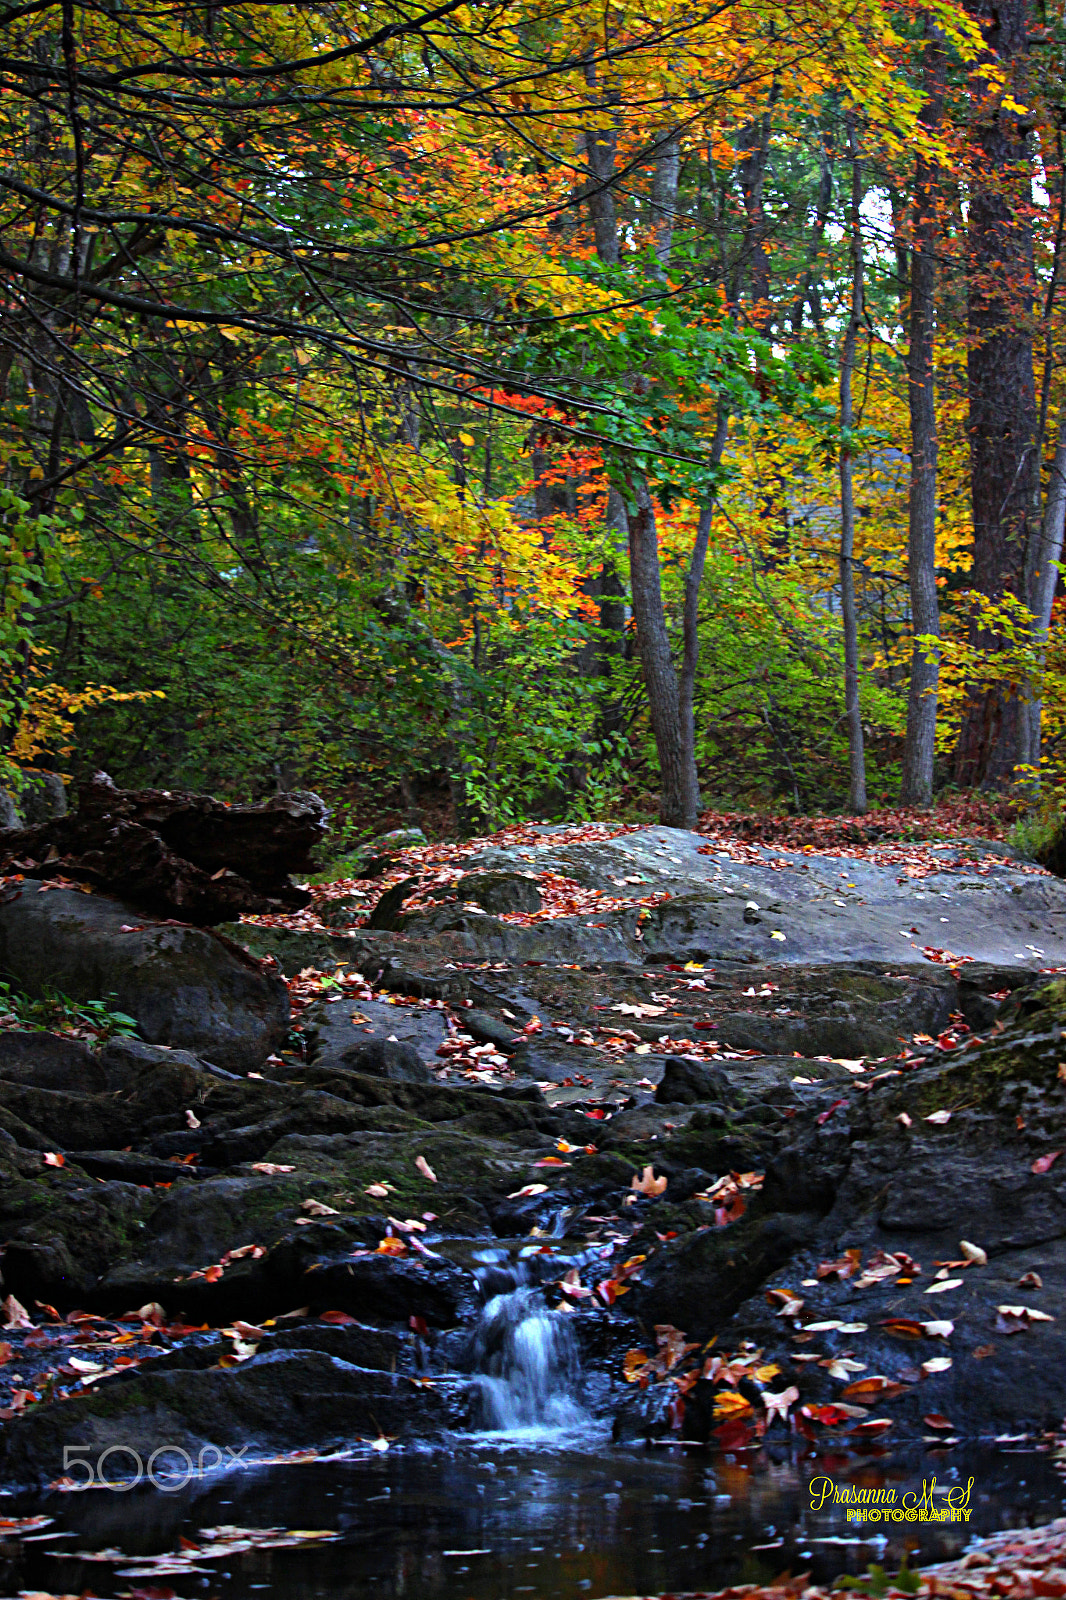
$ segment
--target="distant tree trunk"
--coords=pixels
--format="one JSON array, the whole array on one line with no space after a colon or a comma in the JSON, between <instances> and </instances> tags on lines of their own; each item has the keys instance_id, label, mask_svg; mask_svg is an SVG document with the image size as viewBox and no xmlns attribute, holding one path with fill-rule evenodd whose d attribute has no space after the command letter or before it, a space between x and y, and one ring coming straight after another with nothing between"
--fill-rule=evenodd
<instances>
[{"instance_id":1,"label":"distant tree trunk","mask_svg":"<svg viewBox=\"0 0 1066 1600\"><path fill-rule=\"evenodd\" d=\"M666 826L693 828L699 812L699 796L694 761L686 759L678 678L674 665L662 598L658 543L654 507L645 480L639 476L633 483L634 508L629 517L629 543L632 597L637 626L637 639L649 704L650 715L660 767L660 821Z\"/></svg>"},{"instance_id":2,"label":"distant tree trunk","mask_svg":"<svg viewBox=\"0 0 1066 1600\"><path fill-rule=\"evenodd\" d=\"M1027 213L1032 202L1030 161L1024 115L1010 97L996 94L991 104L984 82L977 79L974 97L986 100L973 133L975 168L969 210L968 368L974 544L973 585L983 595L998 600L1008 591L1022 597L1026 546L1039 483L1036 406L1030 321L1034 281L1032 232ZM1012 774L1017 746L1018 701L999 686L972 691L963 718L955 760L956 780L961 784L1003 785ZM1005 0L989 13L974 2L991 56L1008 69L1026 53L1027 0ZM973 620L969 642L986 652L1002 648L1002 638ZM1017 72L1012 83L1014 97L1025 92Z\"/></svg>"},{"instance_id":3,"label":"distant tree trunk","mask_svg":"<svg viewBox=\"0 0 1066 1600\"><path fill-rule=\"evenodd\" d=\"M680 170L680 139L676 130L659 144L656 156L651 195L651 214L655 256L660 276L665 276L665 269L669 265L676 217L677 195Z\"/></svg>"},{"instance_id":4,"label":"distant tree trunk","mask_svg":"<svg viewBox=\"0 0 1066 1600\"><path fill-rule=\"evenodd\" d=\"M909 284L909 345L908 366L911 451L908 556L912 628L915 636L940 636L939 613L936 583L936 532L938 435L935 397L936 237L935 169L920 153L916 159L913 240ZM937 654L915 643L912 650L901 798L906 805L928 806L932 803L939 662ZM926 102L921 119L926 130L937 127L942 111L946 64L942 40L927 16L924 71Z\"/></svg>"},{"instance_id":5,"label":"distant tree trunk","mask_svg":"<svg viewBox=\"0 0 1066 1600\"><path fill-rule=\"evenodd\" d=\"M702 808L699 790L695 745L694 694L700 649L698 628L699 614L699 595L713 520L715 502L713 496L702 509L685 579L683 621L683 652L679 686L679 714L684 768L691 776L690 792L694 800L696 818ZM711 452L712 465L717 468L720 464L728 434L729 414L724 402L720 399L716 419L716 427Z\"/></svg>"},{"instance_id":6,"label":"distant tree trunk","mask_svg":"<svg viewBox=\"0 0 1066 1600\"><path fill-rule=\"evenodd\" d=\"M1044 657L1058 575L1056 563L1061 557L1066 516L1066 413L1061 414L1042 518L1035 514L1026 554L1024 595L1030 613L1032 638L1042 665ZM1061 123L1056 134L1058 177L1058 213L1052 270L1043 305L1045 341L1036 448L1037 459L1042 461L1055 357L1052 312L1061 276L1066 229L1066 155ZM1040 788L1042 702L1032 683L1023 687L1018 719L1017 765L1029 770L1028 784L1035 795Z\"/></svg>"},{"instance_id":7,"label":"distant tree trunk","mask_svg":"<svg viewBox=\"0 0 1066 1600\"><path fill-rule=\"evenodd\" d=\"M852 468L853 447L850 436L854 423L852 383L858 332L864 316L863 258L861 232L861 165L858 157L854 115L847 113L847 129L851 182L849 225L851 237L852 282L851 306L840 365L840 423L842 436L839 457L841 504L840 574L845 663L845 709L849 754L849 810L858 816L866 813L867 805L863 734L860 706L858 640L854 577L854 510Z\"/></svg>"},{"instance_id":8,"label":"distant tree trunk","mask_svg":"<svg viewBox=\"0 0 1066 1600\"><path fill-rule=\"evenodd\" d=\"M770 302L771 271L769 254L766 247L767 230L764 211L764 181L770 141L772 107L777 97L776 78L771 91L770 106L759 119L746 127L741 137L742 158L737 168L745 209L744 252L749 270L754 323L761 333L768 334L773 321L773 309Z\"/></svg>"},{"instance_id":9,"label":"distant tree trunk","mask_svg":"<svg viewBox=\"0 0 1066 1600\"><path fill-rule=\"evenodd\" d=\"M1052 607L1059 573L1056 563L1061 559L1066 523L1066 415L1060 421L1055 453L1050 473L1039 539L1034 541L1027 560L1026 596L1031 616L1033 637L1042 658L1048 637ZM1035 787L1039 788L1042 700L1030 689L1023 696L1019 710L1019 762L1035 769Z\"/></svg>"}]
</instances>

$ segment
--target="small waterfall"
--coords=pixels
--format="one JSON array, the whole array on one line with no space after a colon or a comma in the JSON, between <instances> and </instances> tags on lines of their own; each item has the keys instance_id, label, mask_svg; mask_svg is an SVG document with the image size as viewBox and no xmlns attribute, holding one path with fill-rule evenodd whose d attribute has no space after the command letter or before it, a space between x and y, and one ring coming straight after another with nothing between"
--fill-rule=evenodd
<instances>
[{"instance_id":1,"label":"small waterfall","mask_svg":"<svg viewBox=\"0 0 1066 1600\"><path fill-rule=\"evenodd\" d=\"M522 1286L494 1294L484 1306L472 1340L472 1357L482 1398L485 1427L491 1431L538 1437L580 1427L590 1420L573 1395L578 1372L577 1350L567 1316L547 1310L537 1290Z\"/></svg>"}]
</instances>

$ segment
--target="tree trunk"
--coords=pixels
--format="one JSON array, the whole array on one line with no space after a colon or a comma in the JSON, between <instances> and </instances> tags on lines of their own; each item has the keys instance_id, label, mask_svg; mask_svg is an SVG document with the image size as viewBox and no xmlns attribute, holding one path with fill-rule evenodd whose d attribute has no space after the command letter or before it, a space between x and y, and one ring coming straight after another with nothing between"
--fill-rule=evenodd
<instances>
[{"instance_id":1,"label":"tree trunk","mask_svg":"<svg viewBox=\"0 0 1066 1600\"><path fill-rule=\"evenodd\" d=\"M848 809L855 815L864 815L867 807L863 734L859 694L859 660L854 578L854 515L851 431L854 425L852 381L858 332L864 317L863 261L860 210L861 198L861 167L857 152L854 116L850 113L846 116L851 179L850 224L852 269L852 301L840 366L840 408L841 442L839 457L841 504L840 574L845 664L845 709L849 754L849 788Z\"/></svg>"},{"instance_id":2,"label":"tree trunk","mask_svg":"<svg viewBox=\"0 0 1066 1600\"><path fill-rule=\"evenodd\" d=\"M994 601L1009 591L1022 597L1029 522L1038 492L1037 418L1030 323L1034 282L1032 233L1027 213L1033 198L1026 129L1018 102L998 94L990 109L983 110L974 132L976 167L969 212L968 369L974 545L973 586ZM1015 765L1018 701L998 686L972 690L963 718L954 764L959 784L1003 785ZM988 18L982 6L979 12L990 55L1007 69L1026 53L1027 0L1004 0ZM1003 639L974 620L970 630L970 644L987 652L1002 648ZM976 79L973 96L988 103L988 90ZM1017 71L1011 85L1015 98L1025 94Z\"/></svg>"},{"instance_id":3,"label":"tree trunk","mask_svg":"<svg viewBox=\"0 0 1066 1600\"><path fill-rule=\"evenodd\" d=\"M700 648L698 630L699 594L713 520L715 499L712 495L701 513L685 580L683 622L683 655L679 686L679 712L683 761L686 772L690 773L697 818L702 806L699 790L695 748L694 693ZM715 435L712 445L711 458L714 468L720 464L728 434L729 414L724 402L720 399L717 413Z\"/></svg>"},{"instance_id":4,"label":"tree trunk","mask_svg":"<svg viewBox=\"0 0 1066 1600\"><path fill-rule=\"evenodd\" d=\"M643 670L660 769L660 820L666 827L694 828L700 808L694 761L686 758L678 680L674 665L662 598L657 533L654 508L645 480L639 476L632 485L636 509L629 515L629 547L633 604L637 627L637 642Z\"/></svg>"},{"instance_id":5,"label":"tree trunk","mask_svg":"<svg viewBox=\"0 0 1066 1600\"><path fill-rule=\"evenodd\" d=\"M658 145L651 194L651 214L655 257L660 277L665 275L665 269L669 265L676 217L677 194L680 168L680 139L676 130Z\"/></svg>"},{"instance_id":6,"label":"tree trunk","mask_svg":"<svg viewBox=\"0 0 1066 1600\"><path fill-rule=\"evenodd\" d=\"M908 556L912 628L915 636L939 636L939 613L936 583L936 532L938 435L935 397L936 237L935 169L920 153L916 159L913 241L909 286L909 345L908 366L911 451ZM939 656L915 642L912 649L901 799L905 805L928 806L932 804ZM922 116L923 127L932 130L939 122L942 110L946 60L940 36L927 16L924 72L926 101Z\"/></svg>"},{"instance_id":7,"label":"tree trunk","mask_svg":"<svg viewBox=\"0 0 1066 1600\"><path fill-rule=\"evenodd\" d=\"M1039 540L1035 540L1026 564L1026 597L1032 620L1032 634L1042 660L1048 636L1052 607L1059 574L1056 563L1061 559L1066 521L1066 414L1060 420L1055 453L1050 473ZM1039 787L1042 703L1032 686L1023 693L1019 713L1019 763L1034 770L1034 787Z\"/></svg>"}]
</instances>

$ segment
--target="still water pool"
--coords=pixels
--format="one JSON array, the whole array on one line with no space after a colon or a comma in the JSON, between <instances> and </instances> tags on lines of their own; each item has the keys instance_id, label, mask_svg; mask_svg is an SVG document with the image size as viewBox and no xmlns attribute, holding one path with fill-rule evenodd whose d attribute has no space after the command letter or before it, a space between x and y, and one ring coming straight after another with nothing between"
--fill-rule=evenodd
<instances>
[{"instance_id":1,"label":"still water pool","mask_svg":"<svg viewBox=\"0 0 1066 1600\"><path fill-rule=\"evenodd\" d=\"M784 1445L729 1457L679 1448L622 1448L591 1442L581 1449L465 1437L446 1450L407 1450L353 1459L240 1469L169 1495L149 1488L53 1494L43 1503L1 1509L46 1511L57 1519L39 1542L8 1542L0 1551L5 1595L36 1589L60 1594L217 1596L230 1600L309 1600L313 1597L439 1600L589 1600L610 1595L650 1595L767 1580L787 1570L825 1580L879 1562L894 1570L908 1548L919 1566L954 1556L981 1534L1048 1521L1064 1512L1064 1484L1046 1454L1004 1447L811 1459ZM853 1525L839 1506L811 1511L809 1481L816 1472L861 1486L919 1490L934 1475L941 1486L972 1484L970 1523ZM337 1542L286 1549L249 1549L197 1562L204 1571L168 1571L151 1560L220 1525L337 1530ZM110 1549L111 1559L93 1562L82 1554Z\"/></svg>"}]
</instances>

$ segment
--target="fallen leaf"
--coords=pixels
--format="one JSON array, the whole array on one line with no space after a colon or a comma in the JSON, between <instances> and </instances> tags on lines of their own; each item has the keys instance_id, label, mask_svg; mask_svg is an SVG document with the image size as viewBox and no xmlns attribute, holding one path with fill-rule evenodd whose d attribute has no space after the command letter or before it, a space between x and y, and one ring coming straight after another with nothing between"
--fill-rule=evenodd
<instances>
[{"instance_id":1,"label":"fallen leaf","mask_svg":"<svg viewBox=\"0 0 1066 1600\"><path fill-rule=\"evenodd\" d=\"M928 1295L941 1293L961 1287L964 1280L956 1278L949 1278L942 1281L930 1284L923 1292Z\"/></svg>"},{"instance_id":2,"label":"fallen leaf","mask_svg":"<svg viewBox=\"0 0 1066 1600\"><path fill-rule=\"evenodd\" d=\"M289 1173L295 1170L295 1166L264 1161L251 1164L253 1170L265 1175L275 1175Z\"/></svg>"},{"instance_id":3,"label":"fallen leaf","mask_svg":"<svg viewBox=\"0 0 1066 1600\"><path fill-rule=\"evenodd\" d=\"M875 1375L848 1385L841 1393L841 1398L862 1400L867 1398L892 1399L908 1391L909 1386L879 1375Z\"/></svg>"},{"instance_id":4,"label":"fallen leaf","mask_svg":"<svg viewBox=\"0 0 1066 1600\"><path fill-rule=\"evenodd\" d=\"M337 1209L315 1199L307 1198L301 1202L301 1209L311 1216L319 1217L339 1215Z\"/></svg>"},{"instance_id":5,"label":"fallen leaf","mask_svg":"<svg viewBox=\"0 0 1066 1600\"><path fill-rule=\"evenodd\" d=\"M923 1423L927 1426L936 1430L943 1431L953 1431L954 1425L945 1417L939 1413L932 1413L923 1416Z\"/></svg>"},{"instance_id":6,"label":"fallen leaf","mask_svg":"<svg viewBox=\"0 0 1066 1600\"><path fill-rule=\"evenodd\" d=\"M763 1404L766 1409L766 1420L767 1426L771 1425L775 1416L780 1416L783 1422L787 1421L790 1407L799 1399L799 1389L793 1385L778 1393L763 1390L761 1397Z\"/></svg>"},{"instance_id":7,"label":"fallen leaf","mask_svg":"<svg viewBox=\"0 0 1066 1600\"><path fill-rule=\"evenodd\" d=\"M379 1183L374 1183L365 1188L363 1192L367 1195L374 1198L386 1198L392 1189L391 1185Z\"/></svg>"},{"instance_id":8,"label":"fallen leaf","mask_svg":"<svg viewBox=\"0 0 1066 1600\"><path fill-rule=\"evenodd\" d=\"M43 1153L42 1157L43 1163L47 1166L55 1168L62 1168L65 1163L65 1155L49 1151Z\"/></svg>"},{"instance_id":9,"label":"fallen leaf","mask_svg":"<svg viewBox=\"0 0 1066 1600\"><path fill-rule=\"evenodd\" d=\"M1043 1289L1043 1281L1041 1275L1037 1272L1032 1270L1025 1273L1018 1281L1017 1287L1039 1289Z\"/></svg>"},{"instance_id":10,"label":"fallen leaf","mask_svg":"<svg viewBox=\"0 0 1066 1600\"><path fill-rule=\"evenodd\" d=\"M921 1363L921 1371L927 1375L931 1375L948 1370L953 1365L951 1357L936 1357Z\"/></svg>"},{"instance_id":11,"label":"fallen leaf","mask_svg":"<svg viewBox=\"0 0 1066 1600\"><path fill-rule=\"evenodd\" d=\"M954 1332L954 1323L949 1320L939 1320L937 1321L926 1321L920 1325L926 1337L936 1337L947 1338Z\"/></svg>"},{"instance_id":12,"label":"fallen leaf","mask_svg":"<svg viewBox=\"0 0 1066 1600\"><path fill-rule=\"evenodd\" d=\"M738 1392L726 1390L715 1396L714 1407L714 1417L720 1420L735 1419L751 1414L752 1408L750 1401Z\"/></svg>"},{"instance_id":13,"label":"fallen leaf","mask_svg":"<svg viewBox=\"0 0 1066 1600\"><path fill-rule=\"evenodd\" d=\"M1042 1175L1048 1172L1061 1155L1063 1151L1057 1150L1037 1159L1032 1165L1031 1170L1034 1174Z\"/></svg>"},{"instance_id":14,"label":"fallen leaf","mask_svg":"<svg viewBox=\"0 0 1066 1600\"><path fill-rule=\"evenodd\" d=\"M524 1198L533 1196L548 1192L548 1186L544 1184L536 1183L526 1185L522 1188L509 1194L507 1198Z\"/></svg>"},{"instance_id":15,"label":"fallen leaf","mask_svg":"<svg viewBox=\"0 0 1066 1600\"><path fill-rule=\"evenodd\" d=\"M960 1249L964 1257L975 1264L982 1266L987 1265L988 1257L984 1249L966 1240L960 1240Z\"/></svg>"},{"instance_id":16,"label":"fallen leaf","mask_svg":"<svg viewBox=\"0 0 1066 1600\"><path fill-rule=\"evenodd\" d=\"M942 1109L926 1116L924 1120L936 1125L944 1125L950 1121L952 1113L948 1110Z\"/></svg>"},{"instance_id":17,"label":"fallen leaf","mask_svg":"<svg viewBox=\"0 0 1066 1600\"><path fill-rule=\"evenodd\" d=\"M641 1175L634 1174L631 1180L630 1189L639 1194L650 1197L657 1197L663 1194L667 1188L668 1180L666 1176L655 1177L653 1165L646 1165Z\"/></svg>"},{"instance_id":18,"label":"fallen leaf","mask_svg":"<svg viewBox=\"0 0 1066 1600\"><path fill-rule=\"evenodd\" d=\"M851 1437L867 1437L879 1434L894 1426L893 1419L883 1418L873 1418L866 1421L861 1422L851 1430Z\"/></svg>"},{"instance_id":19,"label":"fallen leaf","mask_svg":"<svg viewBox=\"0 0 1066 1600\"><path fill-rule=\"evenodd\" d=\"M905 1110L898 1115L897 1119L904 1127L909 1128L912 1126L912 1118Z\"/></svg>"},{"instance_id":20,"label":"fallen leaf","mask_svg":"<svg viewBox=\"0 0 1066 1600\"><path fill-rule=\"evenodd\" d=\"M559 1168L570 1167L571 1163L556 1156L549 1156L538 1160L532 1164L539 1168L548 1167Z\"/></svg>"},{"instance_id":21,"label":"fallen leaf","mask_svg":"<svg viewBox=\"0 0 1066 1600\"><path fill-rule=\"evenodd\" d=\"M435 1174L423 1155L419 1155L415 1161L416 1168L426 1179L432 1183L436 1183L437 1179Z\"/></svg>"},{"instance_id":22,"label":"fallen leaf","mask_svg":"<svg viewBox=\"0 0 1066 1600\"><path fill-rule=\"evenodd\" d=\"M190 1108L185 1111L185 1116L188 1128L192 1130L198 1129L201 1125L201 1122Z\"/></svg>"},{"instance_id":23,"label":"fallen leaf","mask_svg":"<svg viewBox=\"0 0 1066 1600\"><path fill-rule=\"evenodd\" d=\"M9 1294L0 1305L0 1311L3 1317L3 1326L8 1327L22 1327L31 1328L35 1326L26 1309L14 1296Z\"/></svg>"},{"instance_id":24,"label":"fallen leaf","mask_svg":"<svg viewBox=\"0 0 1066 1600\"><path fill-rule=\"evenodd\" d=\"M407 1246L404 1241L392 1236L380 1240L376 1253L398 1256L407 1252Z\"/></svg>"}]
</instances>

